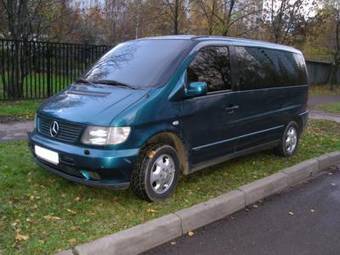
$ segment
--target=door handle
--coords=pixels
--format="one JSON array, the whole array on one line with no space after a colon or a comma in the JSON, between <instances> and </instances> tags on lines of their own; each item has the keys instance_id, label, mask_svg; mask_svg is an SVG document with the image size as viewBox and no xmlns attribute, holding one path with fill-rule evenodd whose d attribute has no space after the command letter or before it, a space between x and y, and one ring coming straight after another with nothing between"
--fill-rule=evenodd
<instances>
[{"instance_id":1,"label":"door handle","mask_svg":"<svg viewBox=\"0 0 340 255\"><path fill-rule=\"evenodd\" d=\"M225 107L225 109L228 113L232 113L239 109L239 105L227 105L229 106Z\"/></svg>"}]
</instances>

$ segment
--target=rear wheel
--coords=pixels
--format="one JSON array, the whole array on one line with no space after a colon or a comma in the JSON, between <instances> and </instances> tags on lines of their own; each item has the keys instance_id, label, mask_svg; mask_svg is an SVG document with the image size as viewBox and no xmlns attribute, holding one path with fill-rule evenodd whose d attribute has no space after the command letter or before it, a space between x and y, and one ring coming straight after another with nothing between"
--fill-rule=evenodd
<instances>
[{"instance_id":1,"label":"rear wheel","mask_svg":"<svg viewBox=\"0 0 340 255\"><path fill-rule=\"evenodd\" d=\"M170 196L174 191L178 181L179 173L179 161L176 150L172 146L168 145L157 144L157 145L150 146L143 150L134 170L131 179L131 187L134 193L141 198L150 201L157 201L162 200Z\"/></svg>"},{"instance_id":2,"label":"rear wheel","mask_svg":"<svg viewBox=\"0 0 340 255\"><path fill-rule=\"evenodd\" d=\"M281 139L280 145L276 148L275 147L275 151L278 155L286 157L292 156L296 151L298 146L299 138L299 130L298 125L296 122L292 121L286 127Z\"/></svg>"}]
</instances>

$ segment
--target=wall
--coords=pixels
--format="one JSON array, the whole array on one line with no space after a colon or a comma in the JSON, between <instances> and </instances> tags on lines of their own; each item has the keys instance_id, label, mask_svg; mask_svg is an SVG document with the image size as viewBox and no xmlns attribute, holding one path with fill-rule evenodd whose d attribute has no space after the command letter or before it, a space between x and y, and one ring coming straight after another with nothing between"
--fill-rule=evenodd
<instances>
[{"instance_id":1,"label":"wall","mask_svg":"<svg viewBox=\"0 0 340 255\"><path fill-rule=\"evenodd\" d=\"M328 62L323 62L307 60L306 61L309 77L309 81L311 85L326 84L328 81L332 66L332 64ZM337 72L337 83L340 83L340 67Z\"/></svg>"}]
</instances>

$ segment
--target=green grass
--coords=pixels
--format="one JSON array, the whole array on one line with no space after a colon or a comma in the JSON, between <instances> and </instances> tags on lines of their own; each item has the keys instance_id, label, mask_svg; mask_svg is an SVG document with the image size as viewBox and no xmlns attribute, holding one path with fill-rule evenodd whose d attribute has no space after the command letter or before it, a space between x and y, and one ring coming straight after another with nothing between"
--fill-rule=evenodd
<instances>
[{"instance_id":1,"label":"green grass","mask_svg":"<svg viewBox=\"0 0 340 255\"><path fill-rule=\"evenodd\" d=\"M25 98L43 98L48 96L48 77L46 73L31 73L25 77L23 85L23 92ZM51 93L54 94L58 92L64 88L74 80L71 77L67 76L52 74L50 80L51 78L51 85L52 89ZM5 94L3 80L0 75L0 98L5 98L4 96ZM5 82L7 83L8 79L7 75L5 75Z\"/></svg>"},{"instance_id":2,"label":"green grass","mask_svg":"<svg viewBox=\"0 0 340 255\"><path fill-rule=\"evenodd\" d=\"M334 103L322 104L317 106L316 109L326 112L338 114L340 114L340 102L336 102Z\"/></svg>"},{"instance_id":3,"label":"green grass","mask_svg":"<svg viewBox=\"0 0 340 255\"><path fill-rule=\"evenodd\" d=\"M275 156L269 151L259 153L230 161L182 178L173 197L163 202L155 203L150 203L140 200L133 195L131 191L114 191L90 188L72 183L48 173L34 164L25 142L0 143L0 253L7 254L51 254L59 250L69 248L77 244L86 242L133 226L180 209L188 207L238 187L241 185L269 175L296 163L331 151L340 150L340 124L333 122L312 120L302 138L301 145L297 154L289 159Z\"/></svg>"},{"instance_id":4,"label":"green grass","mask_svg":"<svg viewBox=\"0 0 340 255\"><path fill-rule=\"evenodd\" d=\"M337 87L333 90L330 89L330 85L324 84L326 85L314 85L310 86L309 91L309 95L312 96L327 96L340 95L340 85L336 85L335 87Z\"/></svg>"},{"instance_id":5,"label":"green grass","mask_svg":"<svg viewBox=\"0 0 340 255\"><path fill-rule=\"evenodd\" d=\"M33 119L35 113L37 109L41 103L41 100L25 100L21 101L12 101L0 102L0 120L2 119L1 118L22 119Z\"/></svg>"}]
</instances>

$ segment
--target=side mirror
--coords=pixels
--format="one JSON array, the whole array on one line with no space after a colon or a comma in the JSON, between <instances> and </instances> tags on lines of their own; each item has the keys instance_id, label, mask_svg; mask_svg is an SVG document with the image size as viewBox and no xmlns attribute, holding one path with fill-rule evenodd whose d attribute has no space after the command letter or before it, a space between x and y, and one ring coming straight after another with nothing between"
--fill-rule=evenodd
<instances>
[{"instance_id":1,"label":"side mirror","mask_svg":"<svg viewBox=\"0 0 340 255\"><path fill-rule=\"evenodd\" d=\"M188 85L188 87L185 93L187 97L193 97L205 95L207 94L207 83L205 82L193 82Z\"/></svg>"}]
</instances>

